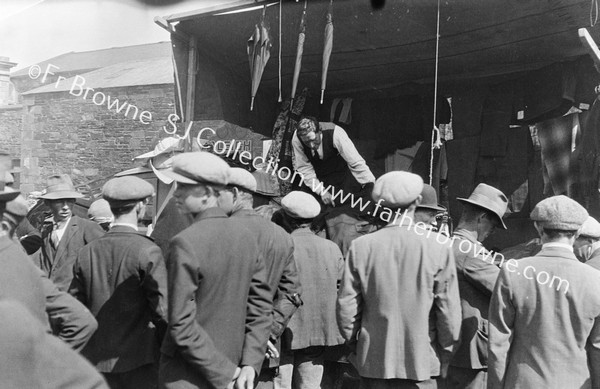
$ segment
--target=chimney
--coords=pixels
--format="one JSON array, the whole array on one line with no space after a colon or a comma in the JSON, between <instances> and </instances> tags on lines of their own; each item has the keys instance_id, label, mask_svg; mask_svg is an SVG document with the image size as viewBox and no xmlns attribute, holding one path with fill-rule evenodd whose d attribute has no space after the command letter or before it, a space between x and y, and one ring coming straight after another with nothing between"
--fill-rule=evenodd
<instances>
[{"instance_id":1,"label":"chimney","mask_svg":"<svg viewBox=\"0 0 600 389\"><path fill-rule=\"evenodd\" d=\"M5 105L12 104L16 103L16 93L14 87L10 81L10 69L17 65L17 63L9 62L9 57L4 57L0 56L0 106Z\"/></svg>"}]
</instances>

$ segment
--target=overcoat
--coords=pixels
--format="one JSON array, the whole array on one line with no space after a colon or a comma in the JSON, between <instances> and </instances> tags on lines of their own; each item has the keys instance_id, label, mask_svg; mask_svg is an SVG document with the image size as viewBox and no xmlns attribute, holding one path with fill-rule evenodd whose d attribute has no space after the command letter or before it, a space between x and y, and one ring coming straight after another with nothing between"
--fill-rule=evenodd
<instances>
[{"instance_id":1,"label":"overcoat","mask_svg":"<svg viewBox=\"0 0 600 389\"><path fill-rule=\"evenodd\" d=\"M525 389L536 388L559 389L583 389L600 387L600 272L578 261L570 249L559 247L543 247L540 253L535 256L519 260L517 268L506 266L502 269L491 300L490 315L488 389Z\"/></svg>"},{"instance_id":2,"label":"overcoat","mask_svg":"<svg viewBox=\"0 0 600 389\"><path fill-rule=\"evenodd\" d=\"M42 228L42 238L43 242L42 246L34 256L39 267L47 274L49 279L54 282L61 291L68 291L73 275L73 266L81 248L92 241L104 235L104 231L97 223L72 215L57 248L53 249L50 239L53 227L53 223L45 224Z\"/></svg>"},{"instance_id":3,"label":"overcoat","mask_svg":"<svg viewBox=\"0 0 600 389\"><path fill-rule=\"evenodd\" d=\"M367 378L425 380L439 375L442 363L446 364L458 340L460 327L460 306L453 253L446 237L433 233L415 232L405 225L392 225L356 239L352 242L347 256L337 304L338 324L345 339L356 343L357 368L360 375Z\"/></svg>"},{"instance_id":4,"label":"overcoat","mask_svg":"<svg viewBox=\"0 0 600 389\"><path fill-rule=\"evenodd\" d=\"M160 248L149 238L130 227L117 225L110 229L105 235L82 248L74 266L74 278L69 291L89 308L98 321L98 329L82 352L99 371L109 373L118 373L130 371L144 365L158 362L159 348L166 329L167 314L166 309L167 278L165 265Z\"/></svg>"},{"instance_id":5,"label":"overcoat","mask_svg":"<svg viewBox=\"0 0 600 389\"><path fill-rule=\"evenodd\" d=\"M199 214L193 224L181 232L172 239L167 260L169 327L161 349L162 353L159 372L160 387L165 388L226 388L233 378L237 366L252 366L258 374L264 358L271 326L272 296L267 280L265 266L256 240L248 230L218 208L211 208Z\"/></svg>"}]
</instances>

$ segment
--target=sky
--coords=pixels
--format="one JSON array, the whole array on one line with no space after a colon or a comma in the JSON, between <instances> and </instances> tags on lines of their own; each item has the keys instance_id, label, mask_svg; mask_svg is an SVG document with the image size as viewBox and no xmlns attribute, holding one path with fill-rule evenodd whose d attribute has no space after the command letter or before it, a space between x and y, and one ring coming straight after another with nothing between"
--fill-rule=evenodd
<instances>
[{"instance_id":1,"label":"sky","mask_svg":"<svg viewBox=\"0 0 600 389\"><path fill-rule=\"evenodd\" d=\"M164 41L170 40L170 34L153 22L154 16L164 16L203 8L220 4L235 2L235 0L0 0L0 57L9 57L9 61L19 63L11 71L15 71L50 58L72 51L84 51ZM151 5L156 3L169 4L161 6Z\"/></svg>"}]
</instances>

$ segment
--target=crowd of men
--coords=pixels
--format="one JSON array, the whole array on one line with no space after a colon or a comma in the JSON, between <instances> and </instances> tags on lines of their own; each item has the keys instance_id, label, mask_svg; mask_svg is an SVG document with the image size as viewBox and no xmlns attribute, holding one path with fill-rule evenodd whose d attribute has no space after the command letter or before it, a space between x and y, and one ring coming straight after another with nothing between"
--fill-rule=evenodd
<instances>
[{"instance_id":1,"label":"crowd of men","mask_svg":"<svg viewBox=\"0 0 600 389\"><path fill-rule=\"evenodd\" d=\"M565 196L554 196L537 203L530 216L539 236L536 253L518 260L518 269L533 268L536 274L569 281L567 292L494 259L481 243L498 228L504 229L508 199L499 189L480 183L467 198L460 198L463 213L451 238L434 231L432 224L440 210L435 190L414 173L391 171L375 180L357 152L338 126L324 126L310 118L300 122L299 134L306 157L304 170L315 164L314 179L333 182L343 187L345 179L352 180L358 190L368 189L373 201L403 215L352 240L346 249L314 232L314 220L334 205L327 193L291 192L281 199L281 210L265 219L252 208L258 188L256 178L246 170L232 167L210 152L189 152L176 155L170 168L162 172L176 182L174 196L178 211L194 222L171 238L166 255L138 226L154 190L148 182L133 176L111 178L102 188L103 203L94 206L106 214L90 220L73 215L74 200L81 197L67 175L50 176L42 198L53 214L40 232L40 248L28 256L15 231L27 223L27 205L23 197L0 180L0 262L4 270L0 274L0 384L4 388L291 388L305 389L334 387L326 360L346 359L353 366L361 388L600 388L600 228L581 205ZM327 158L338 158L334 169L326 169ZM342 163L349 154L353 162Z\"/></svg>"}]
</instances>

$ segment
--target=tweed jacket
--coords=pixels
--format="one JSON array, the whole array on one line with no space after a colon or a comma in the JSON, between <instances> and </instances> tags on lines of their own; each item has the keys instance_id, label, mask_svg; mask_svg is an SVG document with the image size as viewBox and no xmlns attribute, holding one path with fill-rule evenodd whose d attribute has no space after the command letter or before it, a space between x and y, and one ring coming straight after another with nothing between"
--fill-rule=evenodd
<instances>
[{"instance_id":1,"label":"tweed jacket","mask_svg":"<svg viewBox=\"0 0 600 389\"><path fill-rule=\"evenodd\" d=\"M45 224L42 228L42 238L43 242L42 246L34 256L37 264L48 276L50 280L54 282L61 291L68 291L73 275L73 266L81 248L92 241L104 235L104 230L96 223L73 215L70 220L56 250L52 246L50 240L53 224Z\"/></svg>"},{"instance_id":2,"label":"tweed jacket","mask_svg":"<svg viewBox=\"0 0 600 389\"><path fill-rule=\"evenodd\" d=\"M338 326L345 339L356 344L356 366L360 375L367 378L425 380L439 375L443 364L447 365L450 356L458 341L460 326L460 304L453 253L446 237L431 232L428 237L404 226L387 226L373 233L355 239L351 244L346 260L344 272L337 303Z\"/></svg>"},{"instance_id":3,"label":"tweed jacket","mask_svg":"<svg viewBox=\"0 0 600 389\"><path fill-rule=\"evenodd\" d=\"M337 287L343 272L343 256L338 246L334 243L316 235L308 228L301 228L291 232L294 243L294 253L297 263L301 282L304 287L303 304L291 319L284 333L288 349L295 350L315 346L333 346L345 343L341 335L337 326L335 310L336 309Z\"/></svg>"},{"instance_id":4,"label":"tweed jacket","mask_svg":"<svg viewBox=\"0 0 600 389\"><path fill-rule=\"evenodd\" d=\"M9 299L16 300L24 306L48 329L48 318L46 314L44 287L38 270L32 263L18 243L12 240L7 236L0 236L0 267L3 269L0 272L0 299Z\"/></svg>"},{"instance_id":5,"label":"tweed jacket","mask_svg":"<svg viewBox=\"0 0 600 389\"><path fill-rule=\"evenodd\" d=\"M271 326L272 294L267 281L265 266L256 240L248 230L218 208L210 208L197 216L193 224L172 239L167 262L169 297L169 328L160 352L181 361L198 373L195 381L188 384L203 388L225 388L232 380L236 367L244 365L251 366L258 372L264 359ZM164 387L180 387L166 383L163 377L168 377L169 382L176 382L177 378L167 370L160 379ZM161 373L164 366L161 358Z\"/></svg>"},{"instance_id":6,"label":"tweed jacket","mask_svg":"<svg viewBox=\"0 0 600 389\"><path fill-rule=\"evenodd\" d=\"M510 388L525 389L535 388L556 389L576 388L581 389L600 387L600 272L578 261L572 251L566 248L544 246L536 256L519 260L517 268L503 267L491 298L490 314L488 389Z\"/></svg>"},{"instance_id":7,"label":"tweed jacket","mask_svg":"<svg viewBox=\"0 0 600 389\"><path fill-rule=\"evenodd\" d=\"M166 308L167 278L165 266L160 248L149 238L130 227L115 225L105 235L82 248L74 266L74 278L69 291L90 309L98 321L98 329L81 353L102 372L126 372L157 361L160 343L165 332L167 315Z\"/></svg>"},{"instance_id":8,"label":"tweed jacket","mask_svg":"<svg viewBox=\"0 0 600 389\"><path fill-rule=\"evenodd\" d=\"M462 313L461 338L460 344L450 363L453 366L474 369L482 369L487 367L488 315L490 298L500 270L498 266L491 263L491 257L485 257L491 254L477 241L475 233L462 229L457 229L453 236L453 249L456 262L458 283L460 294Z\"/></svg>"}]
</instances>

